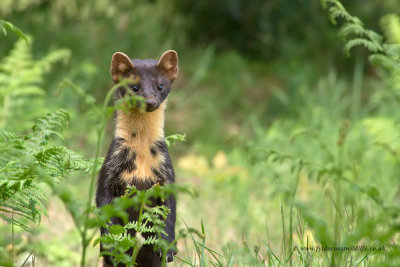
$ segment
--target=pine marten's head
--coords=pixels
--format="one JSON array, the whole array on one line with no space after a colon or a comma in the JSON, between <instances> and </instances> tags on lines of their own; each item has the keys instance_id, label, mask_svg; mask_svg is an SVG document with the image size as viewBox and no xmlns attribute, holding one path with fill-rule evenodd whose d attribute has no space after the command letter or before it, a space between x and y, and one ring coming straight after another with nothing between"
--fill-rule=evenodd
<instances>
[{"instance_id":1,"label":"pine marten's head","mask_svg":"<svg viewBox=\"0 0 400 267\"><path fill-rule=\"evenodd\" d=\"M146 60L135 59L131 60L127 55L121 52L117 52L113 54L112 59L110 72L114 82L118 83L121 77L124 78L131 78L137 82L133 84L130 84L128 88L136 95L144 97L146 100L146 111L151 112L157 110L162 102L166 99L170 91L173 82L177 76L178 72L178 56L176 52L172 50L169 50L164 53L158 61L153 59L144 59ZM121 87L116 91L117 98L123 97L126 93L126 88Z\"/></svg>"}]
</instances>

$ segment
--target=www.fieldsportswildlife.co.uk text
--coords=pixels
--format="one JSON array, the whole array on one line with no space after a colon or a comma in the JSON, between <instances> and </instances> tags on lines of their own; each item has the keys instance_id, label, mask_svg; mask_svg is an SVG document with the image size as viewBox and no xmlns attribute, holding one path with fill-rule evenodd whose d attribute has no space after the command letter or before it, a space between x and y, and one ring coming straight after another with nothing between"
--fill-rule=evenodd
<instances>
[{"instance_id":1,"label":"www.fieldsportswildlife.co.uk text","mask_svg":"<svg viewBox=\"0 0 400 267\"><path fill-rule=\"evenodd\" d=\"M385 246L377 247L359 245L361 246L354 246L340 247L320 246L316 246L298 247L294 247L294 251L299 250L299 251L320 252L339 251L343 252L348 251L357 251L362 252L367 251L384 252L385 250Z\"/></svg>"}]
</instances>

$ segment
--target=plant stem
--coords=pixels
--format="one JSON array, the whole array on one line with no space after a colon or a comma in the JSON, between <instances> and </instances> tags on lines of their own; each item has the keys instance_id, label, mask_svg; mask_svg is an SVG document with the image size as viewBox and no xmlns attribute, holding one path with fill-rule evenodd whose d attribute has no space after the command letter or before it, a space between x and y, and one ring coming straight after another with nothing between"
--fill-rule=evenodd
<instances>
[{"instance_id":1,"label":"plant stem","mask_svg":"<svg viewBox=\"0 0 400 267\"><path fill-rule=\"evenodd\" d=\"M12 251L12 259L14 265L15 262L15 250L14 233L14 210L12 210L12 217L11 232L12 236L11 234Z\"/></svg>"},{"instance_id":2,"label":"plant stem","mask_svg":"<svg viewBox=\"0 0 400 267\"><path fill-rule=\"evenodd\" d=\"M283 255L287 255L287 246L286 237L287 239L286 235L285 222L283 208L281 203L280 209L281 211L282 224L282 228L283 244Z\"/></svg>"},{"instance_id":3,"label":"plant stem","mask_svg":"<svg viewBox=\"0 0 400 267\"><path fill-rule=\"evenodd\" d=\"M340 171L337 175L337 183L335 188L336 192L336 199L334 204L335 210L335 215L334 236L334 240L336 244L335 245L340 243L340 228L341 216L340 207L342 207L342 199L341 194L342 190L341 187L341 183L343 164L343 159L344 147L343 149L344 144L338 146L338 168ZM339 254L338 254L334 251L332 251L332 263L331 261L332 266L337 266L340 258ZM344 136L343 143L344 143L346 136Z\"/></svg>"},{"instance_id":4,"label":"plant stem","mask_svg":"<svg viewBox=\"0 0 400 267\"><path fill-rule=\"evenodd\" d=\"M299 182L302 168L302 163L300 160L296 178L295 185L293 189L291 202L290 206L289 221L289 244L288 248L289 248L288 254L289 258L289 266L292 266L293 262L292 264L293 242L293 209L295 197L296 195Z\"/></svg>"},{"instance_id":5,"label":"plant stem","mask_svg":"<svg viewBox=\"0 0 400 267\"><path fill-rule=\"evenodd\" d=\"M361 96L363 77L362 77L364 66L364 61L362 57L358 54L357 53L354 69L353 87L352 94L351 117L352 121L354 121L360 116Z\"/></svg>"},{"instance_id":6,"label":"plant stem","mask_svg":"<svg viewBox=\"0 0 400 267\"><path fill-rule=\"evenodd\" d=\"M138 220L137 227L137 232L139 232L141 223L143 210L144 206L144 202L142 202L140 207Z\"/></svg>"},{"instance_id":7,"label":"plant stem","mask_svg":"<svg viewBox=\"0 0 400 267\"><path fill-rule=\"evenodd\" d=\"M88 244L89 246L90 239L87 238L88 224L88 220L90 212L92 205L92 199L94 188L94 182L97 174L96 170L97 170L98 161L100 154L101 145L103 141L104 134L104 130L108 117L107 110L107 106L112 96L117 89L121 86L126 85L128 81L124 81L120 83L113 86L106 96L101 109L95 106L92 107L97 111L100 116L100 122L98 127L97 136L97 140L95 156L93 166L89 188L89 192L84 222L83 229L81 232L82 244L82 248L81 261L80 266L83 267L85 266L86 252Z\"/></svg>"},{"instance_id":8,"label":"plant stem","mask_svg":"<svg viewBox=\"0 0 400 267\"><path fill-rule=\"evenodd\" d=\"M98 134L98 138L96 147L95 160L93 164L93 168L91 178L89 189L88 203L87 206L86 213L86 217L84 223L84 227L81 235L82 237L82 248L81 263L81 267L84 267L85 265L86 250L89 242L91 241L86 239L88 227L87 221L89 217L90 211L92 204L92 198L94 187L94 181L96 177L96 173L101 144L102 144L103 134L104 124L99 127Z\"/></svg>"}]
</instances>

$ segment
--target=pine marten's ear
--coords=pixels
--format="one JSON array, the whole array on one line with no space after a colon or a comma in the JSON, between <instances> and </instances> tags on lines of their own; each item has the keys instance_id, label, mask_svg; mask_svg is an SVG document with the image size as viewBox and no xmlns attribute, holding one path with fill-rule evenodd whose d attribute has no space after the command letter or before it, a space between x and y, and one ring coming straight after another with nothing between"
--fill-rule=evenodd
<instances>
[{"instance_id":1,"label":"pine marten's ear","mask_svg":"<svg viewBox=\"0 0 400 267\"><path fill-rule=\"evenodd\" d=\"M177 53L173 50L168 50L162 55L157 65L157 67L160 71L164 72L171 81L171 82L175 80L177 76L178 72L178 57Z\"/></svg>"},{"instance_id":2,"label":"pine marten's ear","mask_svg":"<svg viewBox=\"0 0 400 267\"><path fill-rule=\"evenodd\" d=\"M120 77L129 77L134 69L135 68L133 64L127 55L121 52L117 52L113 54L112 58L110 71L112 78L115 83L118 83Z\"/></svg>"}]
</instances>

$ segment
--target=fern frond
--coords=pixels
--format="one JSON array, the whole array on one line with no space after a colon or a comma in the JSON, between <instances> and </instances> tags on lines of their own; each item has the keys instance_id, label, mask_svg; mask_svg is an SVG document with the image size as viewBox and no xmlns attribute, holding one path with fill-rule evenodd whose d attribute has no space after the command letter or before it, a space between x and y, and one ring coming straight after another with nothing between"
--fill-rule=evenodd
<instances>
[{"instance_id":1,"label":"fern frond","mask_svg":"<svg viewBox=\"0 0 400 267\"><path fill-rule=\"evenodd\" d=\"M0 144L3 144L16 137L17 136L13 133L7 131L1 130L0 131Z\"/></svg>"},{"instance_id":2,"label":"fern frond","mask_svg":"<svg viewBox=\"0 0 400 267\"><path fill-rule=\"evenodd\" d=\"M26 224L26 222L21 220L17 217L18 218L12 218L15 216L13 215L18 216L18 214L12 214L12 211L5 211L1 209L1 205L0 208L0 218L10 224L14 224L16 226L20 227L24 230L26 231L30 231L30 229ZM4 212L5 212L5 214L1 213Z\"/></svg>"},{"instance_id":3,"label":"fern frond","mask_svg":"<svg viewBox=\"0 0 400 267\"><path fill-rule=\"evenodd\" d=\"M170 147L175 144L176 141L182 141L182 142L186 141L186 134L176 134L168 136L165 139L165 140L167 147Z\"/></svg>"},{"instance_id":4,"label":"fern frond","mask_svg":"<svg viewBox=\"0 0 400 267\"><path fill-rule=\"evenodd\" d=\"M382 41L382 37L380 35L373 31L365 29L362 25L353 23L346 22L341 28L339 32L339 35L343 37L345 39L350 38L353 36L351 35L357 36L361 38L366 38L375 43L379 46Z\"/></svg>"},{"instance_id":5,"label":"fern frond","mask_svg":"<svg viewBox=\"0 0 400 267\"><path fill-rule=\"evenodd\" d=\"M24 41L20 38L15 44L13 49L0 62L0 104L3 108L0 112L0 129L6 126L18 129L26 130L26 128L22 128L20 121L22 117L25 119L33 119L38 113L42 112L40 106L32 107L32 97L36 97L36 100L44 96L46 91L41 88L43 81L43 75L50 70L51 66L58 61L68 59L70 54L68 50L62 49L51 52L43 58L38 60L34 59L32 55L31 47L26 45ZM20 123L15 123L17 121Z\"/></svg>"},{"instance_id":6,"label":"fern frond","mask_svg":"<svg viewBox=\"0 0 400 267\"><path fill-rule=\"evenodd\" d=\"M64 61L69 59L71 55L71 54L70 50L66 49L60 49L51 52L44 57L44 58L40 60L36 63L36 67L40 75L41 75L49 71L52 65L57 62L64 60Z\"/></svg>"},{"instance_id":7,"label":"fern frond","mask_svg":"<svg viewBox=\"0 0 400 267\"><path fill-rule=\"evenodd\" d=\"M36 185L31 183L29 184L25 184L20 190L14 191L13 189L13 194L2 195L0 202L0 217L4 219L9 223L13 223L25 229L26 230L30 230L25 221L26 221L27 220L35 222L40 222L42 214L46 215L46 198L44 192ZM26 220L21 220L23 218Z\"/></svg>"},{"instance_id":8,"label":"fern frond","mask_svg":"<svg viewBox=\"0 0 400 267\"><path fill-rule=\"evenodd\" d=\"M400 78L400 47L395 44L400 44L400 18L395 15L388 15L383 18L381 22L386 36L392 44L388 44L384 43L382 36L372 30L366 29L360 20L348 13L339 0L322 0L322 6L329 9L330 16L336 24L336 18L341 18L344 20L339 34L346 40L344 51L348 54L353 47L358 46L362 46L372 53L370 60L374 63L379 65L391 73L389 79L392 83L394 88L398 87L397 82Z\"/></svg>"},{"instance_id":9,"label":"fern frond","mask_svg":"<svg viewBox=\"0 0 400 267\"><path fill-rule=\"evenodd\" d=\"M159 241L157 237L155 236L150 236L149 238L145 239L145 240L144 244L147 245L154 245L158 244L158 240Z\"/></svg>"},{"instance_id":10,"label":"fern frond","mask_svg":"<svg viewBox=\"0 0 400 267\"><path fill-rule=\"evenodd\" d=\"M353 34L355 35L362 36L364 35L364 32L365 30L362 25L350 23L347 23L343 25L339 32L342 37L346 38Z\"/></svg>"},{"instance_id":11,"label":"fern frond","mask_svg":"<svg viewBox=\"0 0 400 267\"><path fill-rule=\"evenodd\" d=\"M103 157L99 157L98 160L97 165L96 163L97 169L95 170L93 169L95 165L94 162L94 158L89 160L88 162L88 166L87 167L84 171L84 172L89 174L98 173L100 170L103 164L105 158Z\"/></svg>"},{"instance_id":12,"label":"fern frond","mask_svg":"<svg viewBox=\"0 0 400 267\"><path fill-rule=\"evenodd\" d=\"M386 69L391 71L395 71L398 70L399 66L399 63L391 58L387 57L386 55L380 54L372 54L374 55L370 55L369 58L370 62L377 66L381 66Z\"/></svg>"},{"instance_id":13,"label":"fern frond","mask_svg":"<svg viewBox=\"0 0 400 267\"><path fill-rule=\"evenodd\" d=\"M158 206L147 205L147 203L152 203L151 199L161 199L180 189L169 184L165 186L157 186L145 191L139 191L134 187L128 187L123 196L113 200L111 207L107 205L99 209L99 213L103 216L110 218L117 216L121 217L120 211L127 208L126 203L131 208L142 211L140 215L140 222L136 221L127 222L124 226L119 226L106 224L102 226L109 230L109 234L104 235L95 241L96 245L99 242L109 245L109 251L101 254L104 255L111 255L115 260L115 262L124 263L132 263L132 255L126 256L125 252L129 249L138 249L142 245L152 245L157 248L166 249L169 244L161 237L168 235L165 231L165 220L170 211L168 207L162 205ZM137 232L135 236L130 236L131 231Z\"/></svg>"},{"instance_id":14,"label":"fern frond","mask_svg":"<svg viewBox=\"0 0 400 267\"><path fill-rule=\"evenodd\" d=\"M337 20L341 18L345 20L353 21L353 17L349 15L346 11L340 8L336 7L332 7L329 9L330 13L330 18L332 23L336 25L337 24Z\"/></svg>"},{"instance_id":15,"label":"fern frond","mask_svg":"<svg viewBox=\"0 0 400 267\"><path fill-rule=\"evenodd\" d=\"M363 46L369 51L373 53L377 53L382 51L382 48L380 44L378 43L373 42L366 39L360 38L357 38L349 40L346 44L345 43L344 49L346 53L349 53L352 48L356 46Z\"/></svg>"},{"instance_id":16,"label":"fern frond","mask_svg":"<svg viewBox=\"0 0 400 267\"><path fill-rule=\"evenodd\" d=\"M73 171L80 171L88 169L88 162L75 152L63 146L57 146L51 145L50 140L52 136L61 136L61 132L67 124L69 120L69 114L64 110L61 110L49 113L45 116L36 120L33 127L31 134L24 136L19 136L9 132L4 131L0 131L0 174L0 217L7 221L28 229L25 220L40 222L41 216L46 213L46 200L45 193L40 189L39 184L43 182L52 183L59 181L64 178Z\"/></svg>"},{"instance_id":17,"label":"fern frond","mask_svg":"<svg viewBox=\"0 0 400 267\"><path fill-rule=\"evenodd\" d=\"M59 110L48 114L42 118L36 120L32 129L33 133L31 140L35 143L32 145L46 145L48 140L51 136L55 135L63 139L63 137L59 131L63 129L68 124L69 120L69 113L65 110Z\"/></svg>"},{"instance_id":18,"label":"fern frond","mask_svg":"<svg viewBox=\"0 0 400 267\"><path fill-rule=\"evenodd\" d=\"M28 70L26 69L34 64L30 47L26 46L26 45L23 40L19 40L15 43L14 47L9 53L6 57L4 57L0 65L0 70L7 74L8 75L13 77L17 75L16 74L15 71L19 69L20 70Z\"/></svg>"},{"instance_id":19,"label":"fern frond","mask_svg":"<svg viewBox=\"0 0 400 267\"><path fill-rule=\"evenodd\" d=\"M335 25L337 24L337 19L343 19L343 20L351 22L353 24L363 25L361 21L356 17L353 16L349 13L347 11L341 3L340 1L334 0L321 0L322 5L324 8L328 8L329 13L331 22Z\"/></svg>"},{"instance_id":20,"label":"fern frond","mask_svg":"<svg viewBox=\"0 0 400 267\"><path fill-rule=\"evenodd\" d=\"M29 45L28 38L23 32L23 31L10 22L4 20L0 20L0 29L6 37L7 35L7 31L13 32L15 34L26 42L26 45Z\"/></svg>"}]
</instances>

